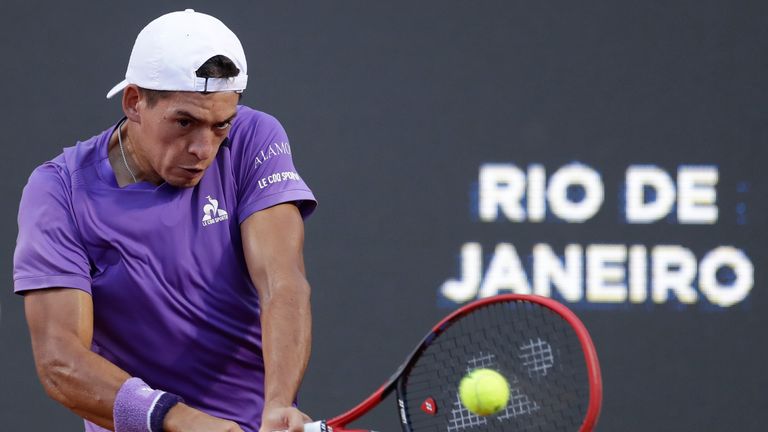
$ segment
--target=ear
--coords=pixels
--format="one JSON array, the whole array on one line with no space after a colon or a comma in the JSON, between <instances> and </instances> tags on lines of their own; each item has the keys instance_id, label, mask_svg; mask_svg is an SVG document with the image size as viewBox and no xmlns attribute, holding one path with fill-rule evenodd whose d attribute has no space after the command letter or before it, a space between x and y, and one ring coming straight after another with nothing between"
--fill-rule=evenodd
<instances>
[{"instance_id":1,"label":"ear","mask_svg":"<svg viewBox=\"0 0 768 432\"><path fill-rule=\"evenodd\" d=\"M131 122L141 123L141 109L144 101L138 88L136 85L130 84L123 90L122 101L122 107L125 115Z\"/></svg>"}]
</instances>

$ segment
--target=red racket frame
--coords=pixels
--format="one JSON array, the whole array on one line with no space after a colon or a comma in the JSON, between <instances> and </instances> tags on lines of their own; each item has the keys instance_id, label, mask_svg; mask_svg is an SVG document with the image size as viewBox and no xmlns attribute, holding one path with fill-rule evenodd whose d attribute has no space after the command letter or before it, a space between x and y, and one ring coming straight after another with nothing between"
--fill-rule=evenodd
<instances>
[{"instance_id":1,"label":"red racket frame","mask_svg":"<svg viewBox=\"0 0 768 432\"><path fill-rule=\"evenodd\" d=\"M523 301L535 303L554 311L567 321L574 330L581 344L587 366L590 398L586 416L578 432L591 432L596 424L600 413L602 402L602 382L599 362L595 348L587 329L576 315L568 308L555 300L545 297L533 295L511 294L504 294L476 300L463 306L447 316L433 327L432 331L425 337L396 373L392 375L388 381L366 399L350 410L325 422L329 426L336 432L369 432L361 429L343 429L344 426L360 417L379 403L395 389L397 382L405 368L409 366L414 359L415 355L425 348L432 339L441 333L449 323L479 307L498 302L511 301Z\"/></svg>"}]
</instances>

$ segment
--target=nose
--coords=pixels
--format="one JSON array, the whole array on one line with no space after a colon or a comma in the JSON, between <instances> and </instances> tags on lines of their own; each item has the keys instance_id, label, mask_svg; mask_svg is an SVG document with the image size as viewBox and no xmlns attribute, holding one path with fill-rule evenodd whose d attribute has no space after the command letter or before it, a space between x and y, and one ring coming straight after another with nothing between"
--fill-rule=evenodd
<instances>
[{"instance_id":1,"label":"nose","mask_svg":"<svg viewBox=\"0 0 768 432\"><path fill-rule=\"evenodd\" d=\"M188 152L193 155L199 160L208 160L213 154L217 147L218 137L213 133L209 131L201 131L201 133L195 135L192 142L188 145Z\"/></svg>"}]
</instances>

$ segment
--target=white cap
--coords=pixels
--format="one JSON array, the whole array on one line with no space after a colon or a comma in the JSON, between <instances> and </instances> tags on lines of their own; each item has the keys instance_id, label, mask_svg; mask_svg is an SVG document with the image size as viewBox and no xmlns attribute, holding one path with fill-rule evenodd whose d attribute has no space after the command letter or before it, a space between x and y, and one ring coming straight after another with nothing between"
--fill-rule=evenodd
<instances>
[{"instance_id":1,"label":"white cap","mask_svg":"<svg viewBox=\"0 0 768 432\"><path fill-rule=\"evenodd\" d=\"M134 84L140 87L153 90L208 92L229 91L242 92L247 86L247 64L242 46L236 35L219 20L209 15L196 12L190 8L182 12L173 12L162 16L149 23L138 35L133 48L124 80L112 88L106 96L110 98L121 91L129 84ZM216 55L222 55L232 60L240 72L235 78L198 78L196 72L202 64Z\"/></svg>"}]
</instances>

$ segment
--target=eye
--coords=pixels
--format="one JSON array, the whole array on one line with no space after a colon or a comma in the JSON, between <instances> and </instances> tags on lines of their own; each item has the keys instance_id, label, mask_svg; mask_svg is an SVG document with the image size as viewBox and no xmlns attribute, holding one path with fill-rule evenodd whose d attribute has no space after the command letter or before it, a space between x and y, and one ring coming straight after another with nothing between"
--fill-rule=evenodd
<instances>
[{"instance_id":1,"label":"eye","mask_svg":"<svg viewBox=\"0 0 768 432\"><path fill-rule=\"evenodd\" d=\"M220 130L224 130L228 128L231 124L232 123L228 121L226 122L220 123L214 126L216 127L216 128Z\"/></svg>"},{"instance_id":2,"label":"eye","mask_svg":"<svg viewBox=\"0 0 768 432\"><path fill-rule=\"evenodd\" d=\"M177 123L180 127L185 128L189 127L192 123L191 120L187 119L179 119L178 118Z\"/></svg>"}]
</instances>

